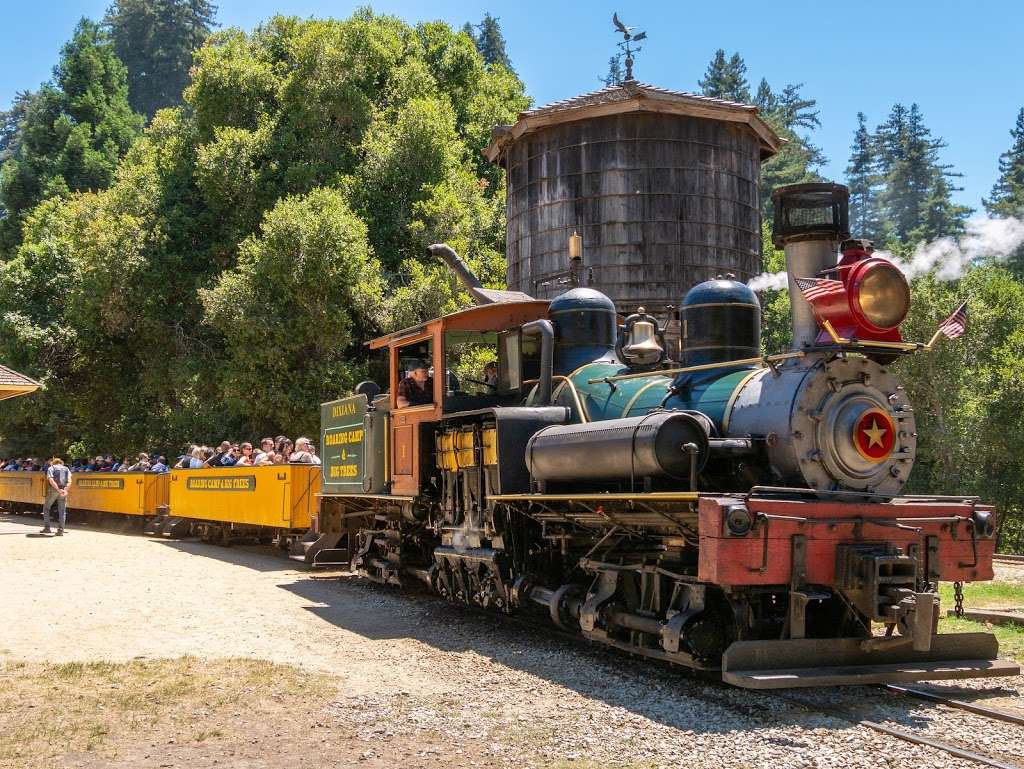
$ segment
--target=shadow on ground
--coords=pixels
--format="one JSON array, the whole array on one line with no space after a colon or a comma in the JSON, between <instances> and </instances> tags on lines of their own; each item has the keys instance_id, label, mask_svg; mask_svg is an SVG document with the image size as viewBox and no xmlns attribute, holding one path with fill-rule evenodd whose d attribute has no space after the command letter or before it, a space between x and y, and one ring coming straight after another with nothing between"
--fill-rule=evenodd
<instances>
[{"instance_id":1,"label":"shadow on ground","mask_svg":"<svg viewBox=\"0 0 1024 769\"><path fill-rule=\"evenodd\" d=\"M918 701L905 701L880 691L869 693L862 689L796 690L797 701L807 702L807 710L770 693L738 690L690 671L647 660L639 660L588 642L554 637L544 618L535 626L483 611L452 605L418 588L403 590L381 586L350 574L328 578L299 574L304 567L286 558L284 552L268 546L219 546L198 541L151 538L153 543L195 556L215 559L261 572L293 573L278 586L306 600L305 609L327 623L372 640L411 639L448 653L472 652L514 670L525 673L680 730L724 733L736 728L734 719L719 727L713 718L694 723L677 714L693 710L678 707L681 698L693 698L713 709L724 708L759 723L757 729L793 723L809 729L822 726L823 715L815 710L815 702L850 699L861 705L850 717L886 720L916 730L932 722L938 706ZM985 690L943 685L941 693L961 699L1020 698L1020 678ZM41 523L39 516L1 515L0 520L37 530ZM830 728L850 727L846 721L829 719ZM117 535L118 530L89 526L88 530ZM71 537L84 528L80 523L69 526Z\"/></svg>"},{"instance_id":2,"label":"shadow on ground","mask_svg":"<svg viewBox=\"0 0 1024 769\"><path fill-rule=\"evenodd\" d=\"M734 730L735 720L719 729L714 722L696 724L675 714L693 710L678 707L680 698L692 698L739 713L762 724L757 728L791 724L812 728L821 727L822 714L814 708L834 697L866 703L866 707L851 711L851 717L888 720L910 729L921 729L934 720L935 705L858 687L789 691L798 702L807 702L807 710L768 692L743 691L724 684L712 676L627 655L587 641L558 636L544 627L545 616L536 626L480 610L453 605L419 588L401 591L349 575L333 581L306 579L279 586L310 601L307 610L333 625L374 640L410 638L449 653L473 652L514 670L527 673L590 697L679 729L709 732ZM1019 696L1020 690L1012 685L995 687L984 692L967 689L979 700L991 697ZM843 728L854 725L834 719L829 726Z\"/></svg>"}]
</instances>

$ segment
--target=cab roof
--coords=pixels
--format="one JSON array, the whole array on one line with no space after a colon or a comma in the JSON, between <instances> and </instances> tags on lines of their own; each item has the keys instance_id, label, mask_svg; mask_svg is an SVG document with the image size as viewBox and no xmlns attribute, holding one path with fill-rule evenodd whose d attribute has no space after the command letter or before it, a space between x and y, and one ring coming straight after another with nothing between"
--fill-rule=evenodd
<instances>
[{"instance_id":1,"label":"cab roof","mask_svg":"<svg viewBox=\"0 0 1024 769\"><path fill-rule=\"evenodd\" d=\"M449 330L492 331L503 331L546 316L549 301L545 300L499 302L474 306L374 339L367 343L369 349L377 349Z\"/></svg>"}]
</instances>

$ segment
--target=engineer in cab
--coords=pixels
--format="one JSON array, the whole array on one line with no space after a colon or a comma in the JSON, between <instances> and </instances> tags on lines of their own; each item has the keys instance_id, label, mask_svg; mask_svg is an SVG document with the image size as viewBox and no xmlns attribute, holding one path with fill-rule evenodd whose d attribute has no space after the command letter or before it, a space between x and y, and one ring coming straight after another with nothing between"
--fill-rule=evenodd
<instances>
[{"instance_id":1,"label":"engineer in cab","mask_svg":"<svg viewBox=\"0 0 1024 769\"><path fill-rule=\"evenodd\" d=\"M410 363L407 376L399 382L397 389L397 408L426 405L433 403L433 381L426 363L421 360L415 360Z\"/></svg>"}]
</instances>

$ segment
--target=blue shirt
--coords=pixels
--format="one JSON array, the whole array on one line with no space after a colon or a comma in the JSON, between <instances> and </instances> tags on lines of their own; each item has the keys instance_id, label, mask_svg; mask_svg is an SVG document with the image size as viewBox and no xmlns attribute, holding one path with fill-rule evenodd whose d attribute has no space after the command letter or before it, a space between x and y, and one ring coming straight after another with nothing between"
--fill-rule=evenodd
<instances>
[{"instance_id":1,"label":"blue shirt","mask_svg":"<svg viewBox=\"0 0 1024 769\"><path fill-rule=\"evenodd\" d=\"M165 464L161 462L156 462L150 468L149 472L156 473L164 473L169 472L169 467Z\"/></svg>"}]
</instances>

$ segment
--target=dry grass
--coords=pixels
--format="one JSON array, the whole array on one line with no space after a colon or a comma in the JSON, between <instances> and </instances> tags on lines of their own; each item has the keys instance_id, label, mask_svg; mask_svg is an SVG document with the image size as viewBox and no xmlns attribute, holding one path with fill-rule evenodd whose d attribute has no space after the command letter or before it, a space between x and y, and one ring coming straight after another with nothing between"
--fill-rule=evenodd
<instances>
[{"instance_id":1,"label":"dry grass","mask_svg":"<svg viewBox=\"0 0 1024 769\"><path fill-rule=\"evenodd\" d=\"M259 740L269 723L282 730L305 731L313 711L323 706L338 689L334 682L291 667L250 659L207 661L188 658L122 663L99 662L52 664L7 663L0 666L0 767L37 767L69 761L85 765L111 759L128 759L137 752L140 763L168 749L187 754L189 746Z\"/></svg>"}]
</instances>

